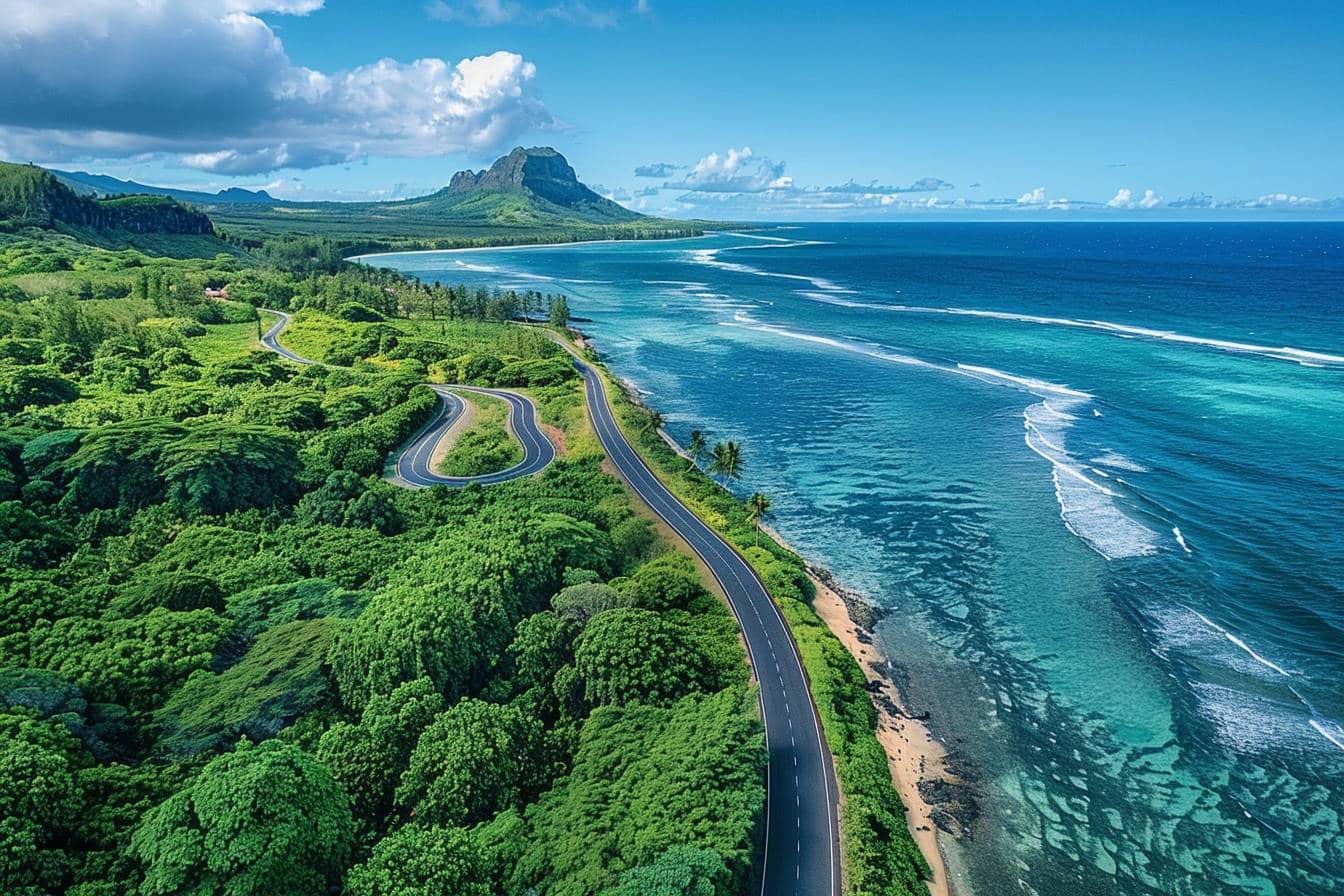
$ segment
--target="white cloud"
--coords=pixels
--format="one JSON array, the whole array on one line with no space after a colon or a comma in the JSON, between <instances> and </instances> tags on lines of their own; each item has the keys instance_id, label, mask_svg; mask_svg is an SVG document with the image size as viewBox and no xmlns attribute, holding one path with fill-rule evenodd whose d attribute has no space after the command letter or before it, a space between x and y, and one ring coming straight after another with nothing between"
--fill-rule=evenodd
<instances>
[{"instance_id":1,"label":"white cloud","mask_svg":"<svg viewBox=\"0 0 1344 896\"><path fill-rule=\"evenodd\" d=\"M251 174L283 167L307 168L374 155L414 157L496 149L528 130L557 124L530 90L536 67L516 53L501 51L452 63L435 57L406 63L385 59L344 71L322 72L292 64L279 37L256 13L309 13L321 7L320 0L93 0L77 4L19 0L6 10L8 34L0 40L0 151L10 157L48 161L172 154L195 167L223 174Z\"/></svg>"},{"instance_id":2,"label":"white cloud","mask_svg":"<svg viewBox=\"0 0 1344 896\"><path fill-rule=\"evenodd\" d=\"M669 185L697 192L738 193L752 193L792 188L792 178L784 175L784 162L777 163L764 156L756 155L748 145L740 149L730 148L723 155L713 152L699 160L683 180Z\"/></svg>"},{"instance_id":3,"label":"white cloud","mask_svg":"<svg viewBox=\"0 0 1344 896\"><path fill-rule=\"evenodd\" d=\"M1044 205L1047 201L1044 187L1038 187L1029 192L1022 194L1017 200L1017 204L1022 205Z\"/></svg>"},{"instance_id":4,"label":"white cloud","mask_svg":"<svg viewBox=\"0 0 1344 896\"><path fill-rule=\"evenodd\" d=\"M1106 203L1107 207L1115 209L1152 209L1162 204L1164 200L1151 189L1145 189L1142 197L1135 200L1133 191L1128 188L1119 188L1115 196Z\"/></svg>"},{"instance_id":5,"label":"white cloud","mask_svg":"<svg viewBox=\"0 0 1344 896\"><path fill-rule=\"evenodd\" d=\"M1115 196L1107 202L1107 206L1111 208L1128 208L1132 207L1132 191L1127 188L1119 188Z\"/></svg>"}]
</instances>

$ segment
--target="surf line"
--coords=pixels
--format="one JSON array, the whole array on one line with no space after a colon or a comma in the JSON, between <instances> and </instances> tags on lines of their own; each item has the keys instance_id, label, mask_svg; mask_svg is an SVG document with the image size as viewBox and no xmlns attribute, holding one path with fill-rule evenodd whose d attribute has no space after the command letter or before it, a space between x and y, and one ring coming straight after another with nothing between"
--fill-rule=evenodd
<instances>
[{"instance_id":1,"label":"surf line","mask_svg":"<svg viewBox=\"0 0 1344 896\"><path fill-rule=\"evenodd\" d=\"M1065 433L1077 419L1073 412L1095 399L1089 392L980 365L925 360L875 343L867 343L803 332L761 322L743 312L736 313L731 321L720 321L721 325L741 328L854 353L885 362L917 367L1023 391L1040 399L1023 410L1024 441L1030 450L1050 463L1052 480L1064 527L1108 561L1156 553L1156 533L1120 509L1116 490L1089 476L1065 446Z\"/></svg>"},{"instance_id":2,"label":"surf line","mask_svg":"<svg viewBox=\"0 0 1344 896\"><path fill-rule=\"evenodd\" d=\"M1309 367L1344 366L1344 356L1289 346L1281 347L1189 335L1171 331L1092 319L1072 319L979 309L888 304L840 299L823 292L802 294L815 301L843 307L898 313L962 316L1099 331L1123 337L1135 337L1215 349L1231 353L1250 354L1278 360L1290 361Z\"/></svg>"}]
</instances>

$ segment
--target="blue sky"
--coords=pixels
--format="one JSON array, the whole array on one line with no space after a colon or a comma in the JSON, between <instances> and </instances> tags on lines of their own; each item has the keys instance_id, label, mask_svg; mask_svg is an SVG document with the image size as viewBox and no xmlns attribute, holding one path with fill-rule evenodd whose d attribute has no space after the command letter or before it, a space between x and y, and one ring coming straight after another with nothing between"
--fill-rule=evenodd
<instances>
[{"instance_id":1,"label":"blue sky","mask_svg":"<svg viewBox=\"0 0 1344 896\"><path fill-rule=\"evenodd\" d=\"M443 0L382 4L309 0L86 0L15 0L10 37L0 37L0 156L202 189L260 185L285 198L392 198L431 192L462 167L481 167L513 145L554 144L587 182L630 206L661 214L776 219L871 218L912 216L1344 216L1344 20L1335 4L1298 3L1276 15L1272 4L1007 4L765 3Z\"/></svg>"}]
</instances>

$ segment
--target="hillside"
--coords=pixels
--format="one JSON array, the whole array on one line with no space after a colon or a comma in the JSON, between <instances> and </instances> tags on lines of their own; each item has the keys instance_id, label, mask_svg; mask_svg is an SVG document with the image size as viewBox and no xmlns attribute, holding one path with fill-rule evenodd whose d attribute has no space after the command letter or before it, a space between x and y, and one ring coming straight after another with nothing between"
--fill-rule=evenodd
<instances>
[{"instance_id":1,"label":"hillside","mask_svg":"<svg viewBox=\"0 0 1344 896\"><path fill-rule=\"evenodd\" d=\"M250 241L281 234L318 235L372 247L412 246L437 248L607 238L633 239L693 235L702 231L706 223L650 218L602 197L580 182L563 155L550 148L517 148L481 172L461 171L453 176L448 186L432 194L410 199L378 203L278 202L270 205L221 202L204 206L221 228Z\"/></svg>"},{"instance_id":2,"label":"hillside","mask_svg":"<svg viewBox=\"0 0 1344 896\"><path fill-rule=\"evenodd\" d=\"M150 254L179 256L210 255L229 249L216 237L213 224L208 216L169 197L145 195L100 199L78 194L49 171L35 166L0 162L0 232L17 232L29 228L57 231L73 236L88 244L105 248L138 248Z\"/></svg>"}]
</instances>

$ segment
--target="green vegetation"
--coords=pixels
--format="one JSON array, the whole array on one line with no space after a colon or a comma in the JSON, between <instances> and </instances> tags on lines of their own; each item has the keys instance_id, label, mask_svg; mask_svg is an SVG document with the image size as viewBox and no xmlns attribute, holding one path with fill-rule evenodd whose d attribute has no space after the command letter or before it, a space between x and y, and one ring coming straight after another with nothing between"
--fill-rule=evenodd
<instances>
[{"instance_id":1,"label":"green vegetation","mask_svg":"<svg viewBox=\"0 0 1344 896\"><path fill-rule=\"evenodd\" d=\"M700 586L693 566L662 543L617 480L603 472L573 369L543 332L503 322L516 314L548 315L556 297L427 287L389 273L339 264L320 243L269 244L253 253L177 261L86 244L67 234L29 228L0 245L0 857L0 891L26 894L457 894L501 896L683 892L721 896L741 891L750 873L764 801L762 725L732 615ZM540 476L488 488L400 490L379 477L387 453L435 411L429 378L525 388L564 437L565 455ZM257 349L260 305L294 312L293 347L328 362L304 368ZM227 285L229 300L204 296Z\"/></svg>"},{"instance_id":2,"label":"green vegetation","mask_svg":"<svg viewBox=\"0 0 1344 896\"><path fill-rule=\"evenodd\" d=\"M186 255L226 251L225 245L216 239L212 221L203 213L164 196L130 196L98 200L77 193L51 173L39 167L0 162L0 234L32 229L53 230L79 238L82 242L107 248L135 247L143 250Z\"/></svg>"},{"instance_id":3,"label":"green vegetation","mask_svg":"<svg viewBox=\"0 0 1344 896\"><path fill-rule=\"evenodd\" d=\"M816 592L800 558L770 538L760 539L759 523L770 510L769 498L740 500L670 448L656 432L657 414L640 405L616 379L605 375L607 390L623 431L664 482L684 502L736 547L754 568L780 608L797 644L830 750L834 756L842 794L841 833L846 893L855 896L874 894L923 894L929 867L908 829L904 807L894 787L885 751L875 736L877 715L868 694L862 669L809 605ZM732 441L716 443L710 458L710 470L728 482L740 476L745 463L740 447ZM688 452L698 461L704 452L705 439L702 433ZM599 359L589 352L588 360L602 369Z\"/></svg>"},{"instance_id":4,"label":"green vegetation","mask_svg":"<svg viewBox=\"0 0 1344 896\"><path fill-rule=\"evenodd\" d=\"M223 201L204 206L230 238L246 247L276 236L321 236L353 252L422 248L434 249L564 242L595 239L643 239L694 236L704 231L707 222L692 222L644 217L598 195L579 182L562 155L549 148L518 149L499 159L486 172L459 171L448 186L431 195L391 202L363 203L243 203Z\"/></svg>"},{"instance_id":5,"label":"green vegetation","mask_svg":"<svg viewBox=\"0 0 1344 896\"><path fill-rule=\"evenodd\" d=\"M510 324L519 317L562 326L570 314L565 296L432 285L341 260L352 249L688 234L699 225L630 217L595 201L552 162L528 172L524 161L416 201L372 206L237 205L223 213L230 243L217 239L204 216L160 197L87 198L29 166L0 166L0 892L26 894L467 894L471 896L726 896L748 887L765 797L763 732L735 622L685 557L670 553L615 479L603 473L574 368L541 329ZM758 532L769 501L739 502L661 441L659 420L613 387L621 425L666 481L755 565L794 631L839 771L847 893L918 894L925 869L891 782L860 668L810 610L811 587L798 558ZM432 415L437 400L425 380L525 389L563 438L564 455L541 476L485 489L400 490L379 478L387 455ZM265 307L294 313L286 342L321 364L299 368L259 349ZM497 419L462 443L464 465L505 465ZM712 470L730 484L743 473L741 447L726 441L712 449ZM703 433L690 450L696 462L707 453Z\"/></svg>"},{"instance_id":6,"label":"green vegetation","mask_svg":"<svg viewBox=\"0 0 1344 896\"><path fill-rule=\"evenodd\" d=\"M438 465L438 472L447 476L477 476L507 469L523 460L522 447L507 429L509 405L501 399L475 393L459 392L460 397L475 407L475 417L470 426L459 434Z\"/></svg>"}]
</instances>

